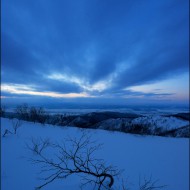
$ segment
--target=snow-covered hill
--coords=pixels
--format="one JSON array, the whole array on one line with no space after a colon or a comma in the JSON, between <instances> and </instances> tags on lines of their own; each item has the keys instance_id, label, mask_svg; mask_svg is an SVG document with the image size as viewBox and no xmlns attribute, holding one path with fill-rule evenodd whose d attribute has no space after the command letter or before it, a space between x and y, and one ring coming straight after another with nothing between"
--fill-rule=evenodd
<instances>
[{"instance_id":1,"label":"snow-covered hill","mask_svg":"<svg viewBox=\"0 0 190 190\"><path fill-rule=\"evenodd\" d=\"M166 129L164 130L169 130L178 128L188 125L189 123L188 121L176 118L171 116L169 117L157 115L148 115L150 116L140 117L139 117L133 120L132 123L137 124L148 124L152 126L153 127L158 127Z\"/></svg>"},{"instance_id":2,"label":"snow-covered hill","mask_svg":"<svg viewBox=\"0 0 190 190\"><path fill-rule=\"evenodd\" d=\"M113 130L120 131L128 133L144 134L155 135L163 136L184 137L189 137L189 121L178 118L171 116L150 115L146 116L141 116L133 119L125 118L118 118L114 119L114 118L104 120L94 125L92 128L95 128L109 130Z\"/></svg>"},{"instance_id":3,"label":"snow-covered hill","mask_svg":"<svg viewBox=\"0 0 190 190\"><path fill-rule=\"evenodd\" d=\"M41 170L39 166L31 163L29 159L37 157L26 147L26 143L30 143L32 138L48 138L53 142L61 142L66 137L79 137L85 130L98 144L103 142L103 146L96 155L97 157L105 160L109 164L111 164L125 170L116 181L113 189L116 190L121 182L121 178L127 179L126 180L127 187L138 190L139 178L140 175L142 180L144 177L149 178L151 175L153 180L159 179L158 184L163 184L168 186L164 189L173 190L189 190L189 139L181 138L170 138L151 136L145 137L117 132L113 132L97 129L82 129L70 127L62 127L47 125L36 124L23 121L22 125L18 130L16 135L9 134L2 138L1 139L1 154L2 158L1 168L2 190L34 190L34 188L43 182L38 178L41 177ZM57 190L61 189L72 190L79 190L80 180L79 176L71 176L68 178L54 181L42 189L47 190ZM12 132L12 120L1 118L1 130L3 135L5 128ZM54 157L54 152L48 155Z\"/></svg>"}]
</instances>

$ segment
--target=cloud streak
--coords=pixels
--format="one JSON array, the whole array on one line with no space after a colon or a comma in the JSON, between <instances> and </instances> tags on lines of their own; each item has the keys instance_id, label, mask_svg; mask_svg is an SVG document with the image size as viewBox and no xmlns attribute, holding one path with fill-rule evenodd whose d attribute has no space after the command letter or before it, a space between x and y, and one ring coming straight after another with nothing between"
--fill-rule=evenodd
<instances>
[{"instance_id":1,"label":"cloud streak","mask_svg":"<svg viewBox=\"0 0 190 190\"><path fill-rule=\"evenodd\" d=\"M83 97L84 98L91 97L91 96L85 93L70 93L64 94L53 92L47 92L37 91L33 88L27 86L21 85L10 85L2 84L1 86L1 90L4 92L12 94L25 95L41 96L57 98L79 98Z\"/></svg>"}]
</instances>

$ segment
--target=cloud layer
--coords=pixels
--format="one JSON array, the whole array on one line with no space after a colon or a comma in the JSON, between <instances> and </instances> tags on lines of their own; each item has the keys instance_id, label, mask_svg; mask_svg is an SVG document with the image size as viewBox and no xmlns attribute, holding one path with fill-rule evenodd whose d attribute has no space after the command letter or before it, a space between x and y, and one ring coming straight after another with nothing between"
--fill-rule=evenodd
<instances>
[{"instance_id":1,"label":"cloud layer","mask_svg":"<svg viewBox=\"0 0 190 190\"><path fill-rule=\"evenodd\" d=\"M138 0L134 1L116 0L83 0L79 1L61 0L54 1L50 0L29 1L21 0L2 0L2 83L9 86L13 84L30 86L32 84L36 91L43 93L51 92L61 94L87 94L90 96L125 96L134 94L129 90L124 90L134 86L147 84L174 77L188 71L189 49L189 42L188 25L189 21L188 4L188 0L162 0L156 1L148 0L144 1ZM167 92L161 95L167 95L171 93Z\"/></svg>"}]
</instances>

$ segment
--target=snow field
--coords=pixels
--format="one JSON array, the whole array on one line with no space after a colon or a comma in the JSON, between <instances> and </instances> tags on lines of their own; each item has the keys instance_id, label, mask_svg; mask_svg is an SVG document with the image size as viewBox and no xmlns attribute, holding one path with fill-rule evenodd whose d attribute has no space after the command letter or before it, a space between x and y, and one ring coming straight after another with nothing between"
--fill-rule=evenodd
<instances>
[{"instance_id":1,"label":"snow field","mask_svg":"<svg viewBox=\"0 0 190 190\"><path fill-rule=\"evenodd\" d=\"M1 173L2 183L1 190L33 190L43 182L37 178L42 176L40 173L40 167L31 163L28 159L36 157L26 146L26 143L30 143L31 138L48 138L53 142L60 142L69 136L72 137L80 136L85 130L98 144L103 142L103 147L96 154L97 158L102 158L109 164L111 164L125 170L116 181L114 188L115 189L119 186L122 177L127 180L127 185L131 190L138 189L139 176L149 178L152 174L152 179L155 180L159 179L158 185L169 185L164 189L173 190L189 190L189 139L185 138L170 138L147 136L131 135L118 132L111 132L103 130L94 130L86 129L82 130L78 128L68 127L62 127L47 125L36 124L23 121L22 125L15 136L11 134L1 139L1 156L2 162ZM58 180L42 188L45 190L63 189L70 190L79 190L80 180L79 176L72 176L64 180ZM12 130L12 122L8 119L1 118L1 134L7 129ZM54 157L53 152L49 156Z\"/></svg>"}]
</instances>

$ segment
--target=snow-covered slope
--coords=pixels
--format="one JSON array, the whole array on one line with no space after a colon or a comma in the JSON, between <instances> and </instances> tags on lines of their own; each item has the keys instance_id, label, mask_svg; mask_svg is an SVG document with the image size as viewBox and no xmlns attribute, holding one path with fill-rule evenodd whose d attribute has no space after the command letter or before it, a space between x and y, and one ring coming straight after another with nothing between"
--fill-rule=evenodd
<instances>
[{"instance_id":1,"label":"snow-covered slope","mask_svg":"<svg viewBox=\"0 0 190 190\"><path fill-rule=\"evenodd\" d=\"M189 139L179 138L178 139L174 138L136 136L118 132L111 132L103 130L97 130L83 129L68 127L60 127L48 125L43 125L26 122L23 122L16 135L11 134L1 139L1 151L2 161L1 166L2 190L32 190L42 182L37 178L41 177L39 166L31 164L29 160L31 158L35 158L34 154L26 148L26 143L30 142L32 138L48 138L54 142L61 142L65 137L69 136L73 137L80 136L84 130L88 132L98 143L103 143L104 145L102 149L97 153L97 157L107 160L106 162L114 165L121 169L125 170L116 182L114 189L118 186L122 177L127 180L127 185L131 190L138 189L139 176L148 178L152 175L152 179L159 179L158 184L165 184L169 186L164 189L173 190L189 190ZM42 189L47 190L57 190L61 189L70 190L79 190L80 178L77 176L71 176L69 178L55 181ZM12 130L12 124L11 120L1 118L1 129L3 133L7 129Z\"/></svg>"},{"instance_id":2,"label":"snow-covered slope","mask_svg":"<svg viewBox=\"0 0 190 190\"><path fill-rule=\"evenodd\" d=\"M188 125L189 123L188 121L176 118L171 116L169 117L157 115L148 115L150 116L141 117L137 118L132 121L132 123L139 124L149 124L153 127L157 127L166 129L167 130L175 129L178 128Z\"/></svg>"},{"instance_id":3,"label":"snow-covered slope","mask_svg":"<svg viewBox=\"0 0 190 190\"><path fill-rule=\"evenodd\" d=\"M170 116L150 115L146 116L141 116L133 119L127 118L120 118L112 119L114 118L104 120L91 127L100 129L111 130L121 131L126 133L145 134L163 136L184 137L189 137L189 121L174 117Z\"/></svg>"}]
</instances>

